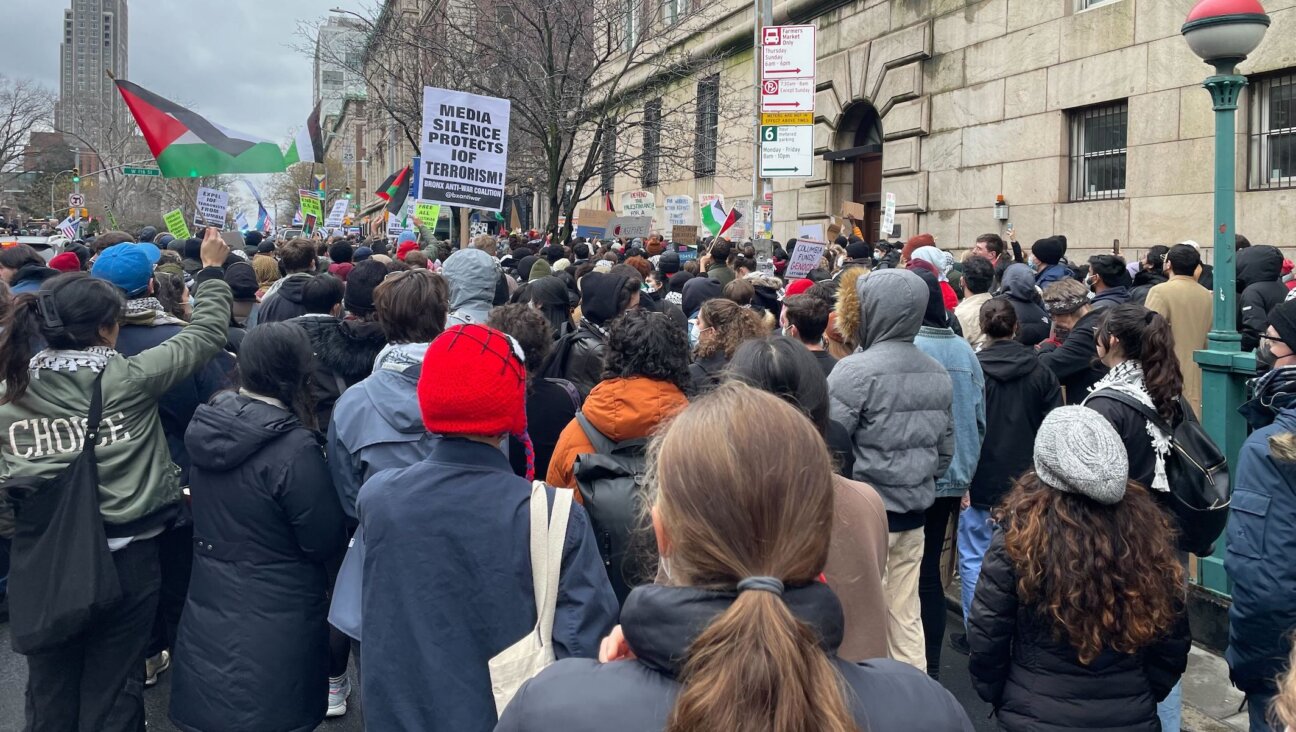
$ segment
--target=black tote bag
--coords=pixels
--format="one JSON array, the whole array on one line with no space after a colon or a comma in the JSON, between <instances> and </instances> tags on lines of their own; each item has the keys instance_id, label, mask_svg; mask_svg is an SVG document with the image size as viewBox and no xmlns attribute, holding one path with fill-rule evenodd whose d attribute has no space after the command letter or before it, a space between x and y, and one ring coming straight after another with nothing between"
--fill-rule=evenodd
<instances>
[{"instance_id":1,"label":"black tote bag","mask_svg":"<svg viewBox=\"0 0 1296 732\"><path fill-rule=\"evenodd\" d=\"M119 601L122 593L114 562L107 544L98 495L99 482L95 450L102 413L102 370L93 383L90 411L83 450L61 474L49 479L10 479L3 488L14 509L15 526L8 583L10 607L10 632L13 650L24 655L52 650L74 642L102 611Z\"/></svg>"}]
</instances>

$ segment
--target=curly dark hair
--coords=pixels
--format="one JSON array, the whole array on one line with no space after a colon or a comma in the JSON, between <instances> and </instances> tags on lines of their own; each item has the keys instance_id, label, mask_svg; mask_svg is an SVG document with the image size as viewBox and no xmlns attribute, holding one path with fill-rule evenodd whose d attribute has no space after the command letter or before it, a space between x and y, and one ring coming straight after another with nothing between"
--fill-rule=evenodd
<instances>
[{"instance_id":1,"label":"curly dark hair","mask_svg":"<svg viewBox=\"0 0 1296 732\"><path fill-rule=\"evenodd\" d=\"M1106 349L1112 348L1112 338L1117 339L1126 358L1140 361L1144 372L1145 386L1161 418L1173 424L1179 417L1178 400L1184 390L1181 366L1174 350L1174 338L1168 322L1162 315L1135 303L1126 303L1108 309L1096 333L1096 342Z\"/></svg>"},{"instance_id":2,"label":"curly dark hair","mask_svg":"<svg viewBox=\"0 0 1296 732\"><path fill-rule=\"evenodd\" d=\"M608 379L641 376L670 382L683 391L690 387L687 337L685 331L663 314L635 308L627 311L610 324L602 379Z\"/></svg>"},{"instance_id":3,"label":"curly dark hair","mask_svg":"<svg viewBox=\"0 0 1296 732\"><path fill-rule=\"evenodd\" d=\"M1066 493L1046 486L1032 470L1019 479L994 516L1005 529L1005 547L1018 576L1017 594L1024 605L1033 606L1055 626L1055 637L1073 646L1082 665L1092 663L1106 647L1130 655L1160 639L1174 625L1183 609L1183 570L1175 553L1176 537L1167 514L1140 484L1129 481L1124 498L1114 505L1103 505L1077 494Z\"/></svg>"},{"instance_id":4,"label":"curly dark hair","mask_svg":"<svg viewBox=\"0 0 1296 732\"><path fill-rule=\"evenodd\" d=\"M525 303L517 303L495 307L491 310L488 317L487 325L516 339L523 350L526 370L529 378L538 372L551 351L553 344L552 330L548 321L542 313Z\"/></svg>"},{"instance_id":5,"label":"curly dark hair","mask_svg":"<svg viewBox=\"0 0 1296 732\"><path fill-rule=\"evenodd\" d=\"M767 334L763 329L760 319L753 311L726 299L715 299L705 302L700 311L699 320L705 322L707 327L714 329L714 335L699 343L695 355L699 360L721 353L728 359L732 358L739 345L750 339L762 338Z\"/></svg>"}]
</instances>

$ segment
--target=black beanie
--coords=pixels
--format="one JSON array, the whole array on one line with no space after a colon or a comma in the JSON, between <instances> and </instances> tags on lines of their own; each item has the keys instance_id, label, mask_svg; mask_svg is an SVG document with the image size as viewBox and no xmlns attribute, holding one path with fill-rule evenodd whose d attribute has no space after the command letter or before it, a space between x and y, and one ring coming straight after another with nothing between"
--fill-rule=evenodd
<instances>
[{"instance_id":1,"label":"black beanie","mask_svg":"<svg viewBox=\"0 0 1296 732\"><path fill-rule=\"evenodd\" d=\"M949 317L944 305L944 300L938 277L926 269L910 269L919 276L927 287L929 296L923 316L922 325L937 328L945 328L949 326Z\"/></svg>"},{"instance_id":2,"label":"black beanie","mask_svg":"<svg viewBox=\"0 0 1296 732\"><path fill-rule=\"evenodd\" d=\"M186 240L183 251L183 258L197 260L201 259L201 240L196 238L190 238Z\"/></svg>"},{"instance_id":3,"label":"black beanie","mask_svg":"<svg viewBox=\"0 0 1296 732\"><path fill-rule=\"evenodd\" d=\"M668 277L679 272L681 268L681 262L678 252L667 251L660 255L658 262L659 271L664 275Z\"/></svg>"},{"instance_id":4,"label":"black beanie","mask_svg":"<svg viewBox=\"0 0 1296 732\"><path fill-rule=\"evenodd\" d=\"M1051 237L1036 241L1032 247L1031 252L1036 259L1050 266L1058 264L1062 257L1065 251L1065 245L1056 238Z\"/></svg>"},{"instance_id":5,"label":"black beanie","mask_svg":"<svg viewBox=\"0 0 1296 732\"><path fill-rule=\"evenodd\" d=\"M357 316L366 316L374 312L374 305L373 292L389 273L387 267L379 261L369 259L356 264L348 277L346 283L346 291L344 299L344 306L347 312Z\"/></svg>"},{"instance_id":6,"label":"black beanie","mask_svg":"<svg viewBox=\"0 0 1296 732\"><path fill-rule=\"evenodd\" d=\"M244 261L239 261L228 266L225 271L224 279L232 291L234 300L239 301L255 301L258 284L256 274L251 265Z\"/></svg>"},{"instance_id":7,"label":"black beanie","mask_svg":"<svg viewBox=\"0 0 1296 732\"><path fill-rule=\"evenodd\" d=\"M1274 308L1269 315L1269 325L1273 326L1283 343L1296 352L1296 300L1287 300Z\"/></svg>"},{"instance_id":8,"label":"black beanie","mask_svg":"<svg viewBox=\"0 0 1296 732\"><path fill-rule=\"evenodd\" d=\"M249 249L257 251L264 238L263 234L261 232L253 230L248 232L244 235L245 249Z\"/></svg>"}]
</instances>

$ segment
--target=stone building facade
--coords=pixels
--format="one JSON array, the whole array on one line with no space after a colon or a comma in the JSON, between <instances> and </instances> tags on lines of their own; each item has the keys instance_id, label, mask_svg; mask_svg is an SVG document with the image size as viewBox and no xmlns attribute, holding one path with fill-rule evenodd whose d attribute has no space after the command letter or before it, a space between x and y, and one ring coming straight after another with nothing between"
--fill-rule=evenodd
<instances>
[{"instance_id":1,"label":"stone building facade","mask_svg":"<svg viewBox=\"0 0 1296 732\"><path fill-rule=\"evenodd\" d=\"M1116 240L1126 253L1190 238L1209 246L1212 229L1213 115L1209 96L1200 84L1212 71L1189 50L1179 30L1194 0L855 0L848 2L789 0L775 6L775 23L815 23L818 35L813 177L772 180L773 235L781 240L795 235L799 225L828 220L849 200L865 204L872 221L887 193L895 193L902 238L926 230L946 249L967 249L979 234L1004 231L1005 222L994 218L995 199L1002 194L1019 237L1026 242L1055 233L1066 233L1074 250L1110 250ZM1283 246L1296 227L1296 0L1263 0L1274 21L1263 44L1239 69L1253 80L1242 100L1238 118L1238 230L1257 242ZM751 197L752 123L747 120L720 131L722 155L740 162L727 176L703 177L684 171L664 172L656 196L713 192ZM745 100L753 96L750 3L725 3L709 26L696 28L688 43L707 43L728 33L747 46L732 53L721 73ZM642 186L623 176L613 182L617 193Z\"/></svg>"}]
</instances>

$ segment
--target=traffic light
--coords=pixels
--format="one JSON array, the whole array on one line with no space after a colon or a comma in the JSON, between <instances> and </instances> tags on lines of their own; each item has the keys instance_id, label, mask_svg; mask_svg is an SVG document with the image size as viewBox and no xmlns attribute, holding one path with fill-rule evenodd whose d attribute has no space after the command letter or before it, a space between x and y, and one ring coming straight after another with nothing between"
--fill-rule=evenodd
<instances>
[{"instance_id":1,"label":"traffic light","mask_svg":"<svg viewBox=\"0 0 1296 732\"><path fill-rule=\"evenodd\" d=\"M72 172L72 179L73 183L80 183L80 173L79 168L73 168L71 172Z\"/></svg>"},{"instance_id":2,"label":"traffic light","mask_svg":"<svg viewBox=\"0 0 1296 732\"><path fill-rule=\"evenodd\" d=\"M350 200L352 197L351 189L348 185L344 190L344 194L346 199Z\"/></svg>"}]
</instances>

